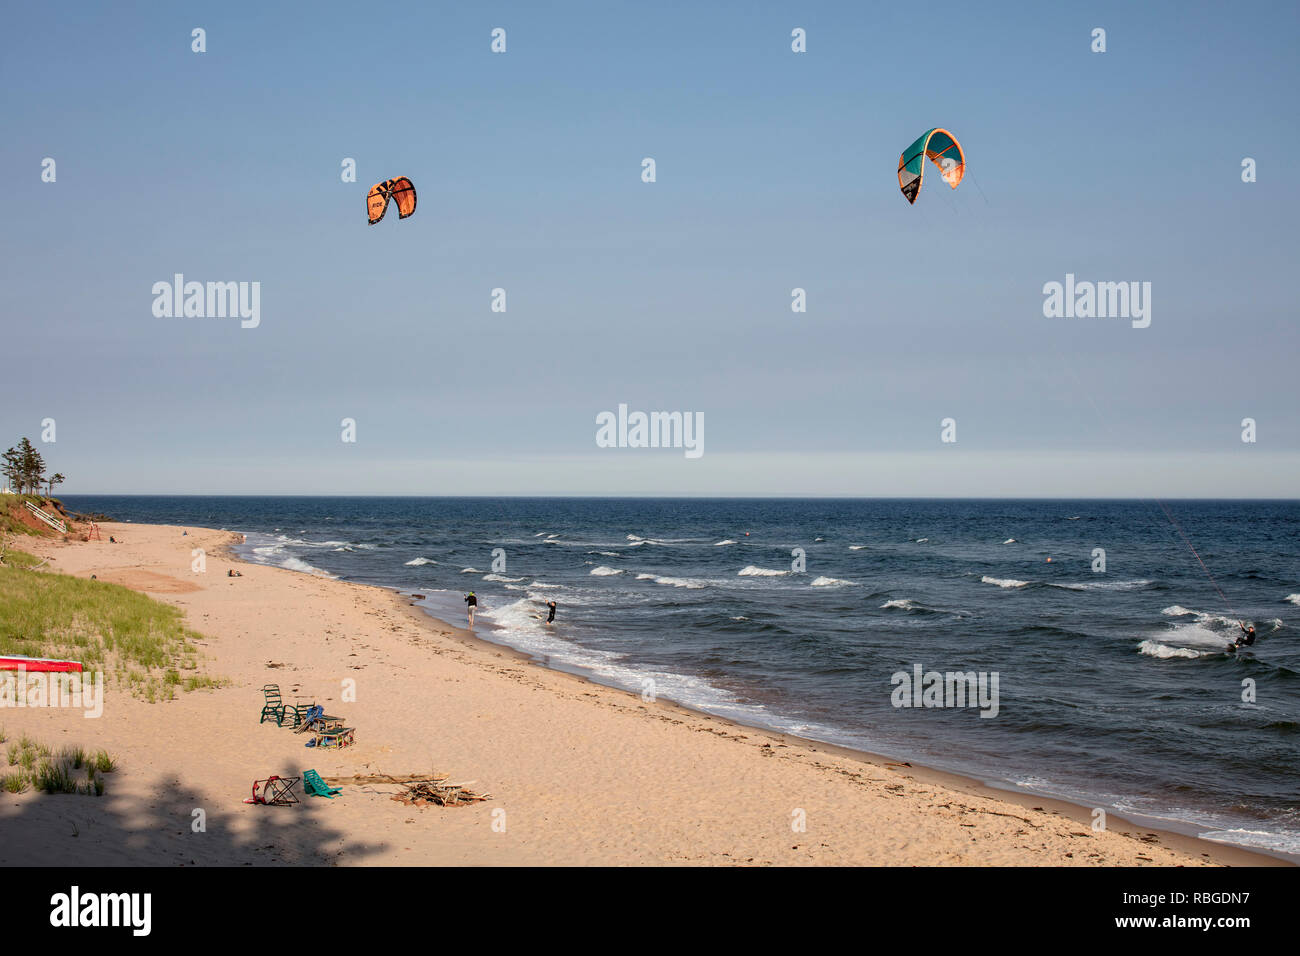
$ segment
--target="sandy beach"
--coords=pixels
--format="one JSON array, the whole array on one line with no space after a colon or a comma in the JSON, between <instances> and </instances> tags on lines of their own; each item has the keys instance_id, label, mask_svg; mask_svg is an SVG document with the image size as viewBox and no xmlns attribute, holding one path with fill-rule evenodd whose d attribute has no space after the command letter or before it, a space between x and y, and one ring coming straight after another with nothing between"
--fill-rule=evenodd
<instances>
[{"instance_id":1,"label":"sandy beach","mask_svg":"<svg viewBox=\"0 0 1300 956\"><path fill-rule=\"evenodd\" d=\"M12 708L0 713L0 725L11 740L23 733L52 746L105 747L118 761L103 797L2 794L0 862L6 865L234 865L287 863L359 865L905 865L1189 866L1281 864L1281 860L1184 836L1144 830L1111 816L1109 832L1093 833L1086 808L991 790L971 780L745 727L556 672L427 617L396 592L237 561L226 550L238 537L224 531L156 525L102 524L103 541L32 540L22 544L58 572L118 583L183 609L189 625L204 635L202 672L227 682L219 689L181 692L176 700L150 704L109 686L101 718L89 720L76 710ZM492 799L463 807L412 807L393 800L391 786L347 786L337 800L309 799L288 808L244 805L254 778L299 774L311 767L327 777L439 771ZM329 751L306 749L303 736L258 720L264 684L278 683L287 699L316 701L357 729L354 747ZM191 572L191 549L207 551L206 573ZM354 680L355 702L342 698Z\"/></svg>"}]
</instances>

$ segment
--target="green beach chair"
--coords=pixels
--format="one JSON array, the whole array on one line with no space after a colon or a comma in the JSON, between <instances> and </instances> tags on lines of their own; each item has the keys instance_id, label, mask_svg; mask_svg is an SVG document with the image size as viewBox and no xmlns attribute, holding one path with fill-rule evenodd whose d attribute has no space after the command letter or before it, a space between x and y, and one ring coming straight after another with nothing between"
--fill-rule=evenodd
<instances>
[{"instance_id":1,"label":"green beach chair","mask_svg":"<svg viewBox=\"0 0 1300 956\"><path fill-rule=\"evenodd\" d=\"M278 726L283 726L287 720L291 727L300 727L307 715L316 705L303 702L288 704L283 701L279 686L274 684L263 686L264 702L259 723L274 719Z\"/></svg>"},{"instance_id":2,"label":"green beach chair","mask_svg":"<svg viewBox=\"0 0 1300 956\"><path fill-rule=\"evenodd\" d=\"M259 723L263 723L270 719L274 719L278 726L282 726L285 715L286 707L281 698L281 694L278 685L270 684L263 687L264 700Z\"/></svg>"},{"instance_id":3,"label":"green beach chair","mask_svg":"<svg viewBox=\"0 0 1300 956\"><path fill-rule=\"evenodd\" d=\"M303 772L303 788L305 793L310 796L319 796L332 799L343 789L339 787L331 787L325 783L316 770L310 769Z\"/></svg>"}]
</instances>

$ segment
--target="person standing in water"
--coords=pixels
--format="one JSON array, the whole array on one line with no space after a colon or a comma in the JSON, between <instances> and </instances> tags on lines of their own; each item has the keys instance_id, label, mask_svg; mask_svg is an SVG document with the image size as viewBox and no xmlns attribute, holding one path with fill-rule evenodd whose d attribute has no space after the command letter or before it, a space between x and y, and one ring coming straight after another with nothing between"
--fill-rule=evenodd
<instances>
[{"instance_id":1,"label":"person standing in water","mask_svg":"<svg viewBox=\"0 0 1300 956\"><path fill-rule=\"evenodd\" d=\"M465 598L468 614L468 624L471 628L474 624L474 617L477 604L477 599L475 594L472 590Z\"/></svg>"},{"instance_id":2,"label":"person standing in water","mask_svg":"<svg viewBox=\"0 0 1300 956\"><path fill-rule=\"evenodd\" d=\"M548 624L553 624L555 617L557 608L556 607L556 602L552 600L548 602L549 612L546 622Z\"/></svg>"}]
</instances>

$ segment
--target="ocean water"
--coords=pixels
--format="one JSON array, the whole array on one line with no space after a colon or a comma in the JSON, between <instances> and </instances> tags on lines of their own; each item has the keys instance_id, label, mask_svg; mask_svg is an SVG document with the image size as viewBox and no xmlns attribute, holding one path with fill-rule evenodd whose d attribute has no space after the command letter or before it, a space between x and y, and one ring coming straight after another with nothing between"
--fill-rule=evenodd
<instances>
[{"instance_id":1,"label":"ocean water","mask_svg":"<svg viewBox=\"0 0 1300 956\"><path fill-rule=\"evenodd\" d=\"M465 591L479 594L478 636L518 648L554 666L741 721L968 774L1001 786L1056 796L1226 842L1300 856L1300 502L1183 501L1158 503L1106 501L305 498L68 496L70 508L105 512L120 520L219 527L245 533L247 560L417 593L432 616L463 626ZM895 707L895 674L926 671L997 674L999 708ZM1228 655L1237 617L1254 621L1261 637L1254 648ZM547 600L558 602L556 626L542 623ZM1105 572L1094 570L1094 549L1105 549Z\"/></svg>"}]
</instances>

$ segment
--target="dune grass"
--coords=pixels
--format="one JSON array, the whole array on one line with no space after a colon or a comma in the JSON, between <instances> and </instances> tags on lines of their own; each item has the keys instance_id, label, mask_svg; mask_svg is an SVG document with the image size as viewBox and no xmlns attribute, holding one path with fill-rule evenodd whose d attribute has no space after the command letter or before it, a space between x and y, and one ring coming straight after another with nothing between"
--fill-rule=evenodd
<instances>
[{"instance_id":1,"label":"dune grass","mask_svg":"<svg viewBox=\"0 0 1300 956\"><path fill-rule=\"evenodd\" d=\"M36 572L26 569L39 562L30 555L10 549L0 570L0 654L75 659L88 671L102 671L105 681L128 686L134 695L150 701L174 699L178 691L220 686L222 682L198 673L199 653L193 641L200 635L184 626L182 611L124 587L114 584L53 573Z\"/></svg>"},{"instance_id":2,"label":"dune grass","mask_svg":"<svg viewBox=\"0 0 1300 956\"><path fill-rule=\"evenodd\" d=\"M105 790L104 775L117 769L115 760L103 749L92 755L80 746L68 746L55 755L49 747L24 735L18 742L10 746L8 757L9 771L0 774L0 790L9 793L22 793L32 788L50 794L78 794L102 796ZM4 739L0 732L0 743Z\"/></svg>"}]
</instances>

